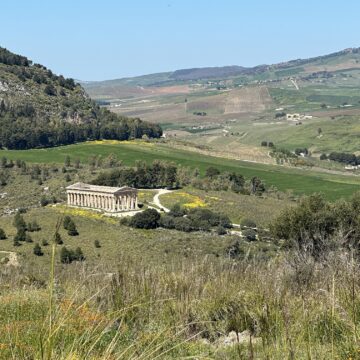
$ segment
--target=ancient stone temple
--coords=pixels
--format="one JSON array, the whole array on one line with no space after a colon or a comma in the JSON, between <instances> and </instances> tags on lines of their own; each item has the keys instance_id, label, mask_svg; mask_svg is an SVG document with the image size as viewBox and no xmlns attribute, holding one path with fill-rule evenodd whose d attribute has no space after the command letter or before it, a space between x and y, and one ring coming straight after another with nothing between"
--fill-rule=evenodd
<instances>
[{"instance_id":1,"label":"ancient stone temple","mask_svg":"<svg viewBox=\"0 0 360 360\"><path fill-rule=\"evenodd\" d=\"M124 186L125 187L115 187L91 185L80 182L66 187L67 197L67 204L71 206L87 207L106 211L107 212L112 212L133 211L138 209L138 205L137 190L133 188Z\"/></svg>"}]
</instances>

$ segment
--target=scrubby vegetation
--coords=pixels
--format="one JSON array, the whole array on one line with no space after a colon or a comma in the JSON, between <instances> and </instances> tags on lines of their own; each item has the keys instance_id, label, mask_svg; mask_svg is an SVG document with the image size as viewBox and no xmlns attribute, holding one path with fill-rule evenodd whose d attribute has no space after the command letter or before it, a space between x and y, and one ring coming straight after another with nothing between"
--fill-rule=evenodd
<instances>
[{"instance_id":1,"label":"scrubby vegetation","mask_svg":"<svg viewBox=\"0 0 360 360\"><path fill-rule=\"evenodd\" d=\"M196 208L189 210L182 207L177 203L168 214L161 215L154 209L148 209L140 213L138 213L130 219L122 219L121 223L135 228L148 229L154 229L160 227L167 229L173 229L186 232L197 231L211 231L214 227L226 229L233 227L228 217L224 215L216 213L208 209L200 208Z\"/></svg>"},{"instance_id":2,"label":"scrubby vegetation","mask_svg":"<svg viewBox=\"0 0 360 360\"><path fill-rule=\"evenodd\" d=\"M198 170L185 167L180 167L172 163L155 160L152 164L148 164L142 161L137 161L134 167L124 167L107 172L102 173L92 182L97 185L114 186L126 185L141 188L158 188L165 187L170 188L189 185L202 190L214 190L218 191L223 190L230 190L239 193L260 195L265 192L265 184L257 177L252 177L248 182L242 175L235 172L222 172L218 169L214 167L206 168L205 177L201 177Z\"/></svg>"}]
</instances>

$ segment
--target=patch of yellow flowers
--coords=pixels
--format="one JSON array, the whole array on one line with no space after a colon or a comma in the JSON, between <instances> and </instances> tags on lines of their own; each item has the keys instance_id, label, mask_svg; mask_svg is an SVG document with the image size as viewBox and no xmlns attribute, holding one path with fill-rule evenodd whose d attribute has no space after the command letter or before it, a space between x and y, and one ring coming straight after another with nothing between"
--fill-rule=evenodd
<instances>
[{"instance_id":1,"label":"patch of yellow flowers","mask_svg":"<svg viewBox=\"0 0 360 360\"><path fill-rule=\"evenodd\" d=\"M202 207L206 207L207 205L203 199L202 199L198 196L194 195L184 192L173 192L173 193L166 195L176 201L181 202L184 207L191 208Z\"/></svg>"},{"instance_id":2,"label":"patch of yellow flowers","mask_svg":"<svg viewBox=\"0 0 360 360\"><path fill-rule=\"evenodd\" d=\"M78 208L67 207L62 205L58 205L53 208L63 214L84 217L96 220L104 220L111 223L117 223L116 219L107 216L100 212L94 211L88 209Z\"/></svg>"},{"instance_id":3,"label":"patch of yellow flowers","mask_svg":"<svg viewBox=\"0 0 360 360\"><path fill-rule=\"evenodd\" d=\"M116 140L96 140L92 141L88 141L85 143L92 145L139 145L150 146L154 146L154 144L143 140L122 140L124 141Z\"/></svg>"}]
</instances>

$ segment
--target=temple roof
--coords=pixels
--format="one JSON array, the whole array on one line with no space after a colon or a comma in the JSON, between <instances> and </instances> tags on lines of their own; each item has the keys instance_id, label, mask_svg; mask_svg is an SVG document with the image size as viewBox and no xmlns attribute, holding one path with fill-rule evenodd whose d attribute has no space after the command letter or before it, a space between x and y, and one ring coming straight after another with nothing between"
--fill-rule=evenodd
<instances>
[{"instance_id":1,"label":"temple roof","mask_svg":"<svg viewBox=\"0 0 360 360\"><path fill-rule=\"evenodd\" d=\"M66 190L85 191L95 192L102 193L113 194L120 193L124 191L133 191L137 189L125 186L121 187L119 187L101 186L83 183L82 182L78 182L76 183L66 187Z\"/></svg>"}]
</instances>

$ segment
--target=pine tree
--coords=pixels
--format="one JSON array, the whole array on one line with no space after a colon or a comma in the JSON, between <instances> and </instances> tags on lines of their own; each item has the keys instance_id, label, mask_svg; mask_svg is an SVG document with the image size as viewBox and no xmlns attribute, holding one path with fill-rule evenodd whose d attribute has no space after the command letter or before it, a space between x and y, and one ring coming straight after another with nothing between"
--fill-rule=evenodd
<instances>
[{"instance_id":1,"label":"pine tree","mask_svg":"<svg viewBox=\"0 0 360 360\"><path fill-rule=\"evenodd\" d=\"M28 243L32 243L33 241L30 235L28 234L26 234L25 239L26 242Z\"/></svg>"},{"instance_id":2,"label":"pine tree","mask_svg":"<svg viewBox=\"0 0 360 360\"><path fill-rule=\"evenodd\" d=\"M61 250L60 255L60 259L61 263L69 264L71 263L73 259L72 260L72 255L71 251L70 251L65 247L64 246Z\"/></svg>"},{"instance_id":3,"label":"pine tree","mask_svg":"<svg viewBox=\"0 0 360 360\"><path fill-rule=\"evenodd\" d=\"M77 247L75 250L74 256L74 260L80 261L84 261L85 259L85 257L80 247Z\"/></svg>"},{"instance_id":4,"label":"pine tree","mask_svg":"<svg viewBox=\"0 0 360 360\"><path fill-rule=\"evenodd\" d=\"M18 230L23 229L25 232L26 228L26 223L20 213L21 212L17 212L14 218L14 222L13 223L14 227Z\"/></svg>"},{"instance_id":5,"label":"pine tree","mask_svg":"<svg viewBox=\"0 0 360 360\"><path fill-rule=\"evenodd\" d=\"M14 241L25 241L26 239L26 234L25 229L21 228L19 228L14 238Z\"/></svg>"},{"instance_id":6,"label":"pine tree","mask_svg":"<svg viewBox=\"0 0 360 360\"><path fill-rule=\"evenodd\" d=\"M39 244L37 243L36 243L33 249L33 253L37 256L43 256L44 254Z\"/></svg>"},{"instance_id":7,"label":"pine tree","mask_svg":"<svg viewBox=\"0 0 360 360\"><path fill-rule=\"evenodd\" d=\"M57 232L56 231L54 238L55 243L59 245L63 244L63 241L60 234Z\"/></svg>"},{"instance_id":8,"label":"pine tree","mask_svg":"<svg viewBox=\"0 0 360 360\"><path fill-rule=\"evenodd\" d=\"M3 240L7 238L5 231L1 228L0 229L0 240Z\"/></svg>"},{"instance_id":9,"label":"pine tree","mask_svg":"<svg viewBox=\"0 0 360 360\"><path fill-rule=\"evenodd\" d=\"M68 228L69 224L73 221L72 220L70 216L65 216L63 220L63 225L64 229L68 230Z\"/></svg>"},{"instance_id":10,"label":"pine tree","mask_svg":"<svg viewBox=\"0 0 360 360\"><path fill-rule=\"evenodd\" d=\"M68 226L68 235L73 236L77 236L79 234L76 227L75 223L72 221L71 221Z\"/></svg>"},{"instance_id":11,"label":"pine tree","mask_svg":"<svg viewBox=\"0 0 360 360\"><path fill-rule=\"evenodd\" d=\"M67 167L71 166L71 162L70 157L71 156L67 155L64 162L64 165Z\"/></svg>"},{"instance_id":12,"label":"pine tree","mask_svg":"<svg viewBox=\"0 0 360 360\"><path fill-rule=\"evenodd\" d=\"M15 238L14 239L13 245L17 247L20 246L21 246L20 242Z\"/></svg>"}]
</instances>

